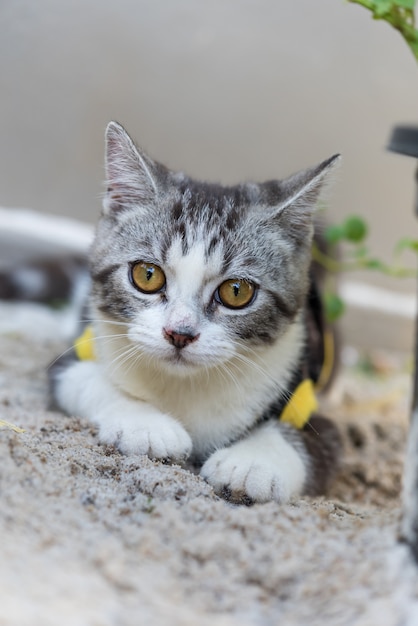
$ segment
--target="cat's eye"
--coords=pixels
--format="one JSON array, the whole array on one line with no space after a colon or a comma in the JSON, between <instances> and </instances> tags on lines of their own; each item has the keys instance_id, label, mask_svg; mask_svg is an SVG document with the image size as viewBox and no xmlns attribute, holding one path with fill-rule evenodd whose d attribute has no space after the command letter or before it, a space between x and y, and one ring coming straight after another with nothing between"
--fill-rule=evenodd
<instances>
[{"instance_id":1,"label":"cat's eye","mask_svg":"<svg viewBox=\"0 0 418 626\"><path fill-rule=\"evenodd\" d=\"M218 300L226 307L236 309L242 308L250 304L254 298L256 289L254 284L243 279L231 279L222 283L217 290L216 295Z\"/></svg>"},{"instance_id":2,"label":"cat's eye","mask_svg":"<svg viewBox=\"0 0 418 626\"><path fill-rule=\"evenodd\" d=\"M154 264L140 261L135 263L131 266L131 274L130 274L132 282L136 288L145 293L152 294L161 291L165 285L166 279L164 272L160 267Z\"/></svg>"}]
</instances>

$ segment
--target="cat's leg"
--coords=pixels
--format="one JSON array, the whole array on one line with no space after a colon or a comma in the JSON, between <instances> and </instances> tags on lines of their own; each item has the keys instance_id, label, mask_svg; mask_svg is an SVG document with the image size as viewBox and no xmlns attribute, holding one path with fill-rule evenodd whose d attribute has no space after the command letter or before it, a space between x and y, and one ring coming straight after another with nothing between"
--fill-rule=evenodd
<instances>
[{"instance_id":1,"label":"cat's leg","mask_svg":"<svg viewBox=\"0 0 418 626\"><path fill-rule=\"evenodd\" d=\"M83 417L96 424L99 429L99 438L101 442L116 445L124 454L146 454L151 458L160 459L183 460L189 456L192 448L191 438L184 428L170 416L162 413L148 403L129 397L115 387L105 378L99 365L93 361L75 361L64 367L56 368L52 375L52 391L58 406L69 414Z\"/></svg>"},{"instance_id":2,"label":"cat's leg","mask_svg":"<svg viewBox=\"0 0 418 626\"><path fill-rule=\"evenodd\" d=\"M343 447L341 435L336 425L328 418L318 415L313 415L300 433L309 459L309 470L304 491L305 495L319 495L324 493L333 479L340 465L343 454Z\"/></svg>"},{"instance_id":3,"label":"cat's leg","mask_svg":"<svg viewBox=\"0 0 418 626\"><path fill-rule=\"evenodd\" d=\"M333 474L340 448L338 433L330 421L323 418L316 418L323 435L314 426L312 431L299 431L290 426L271 421L257 427L244 438L228 447L216 451L207 459L201 470L201 474L214 488L218 494L236 502L265 502L273 500L282 503L304 494L313 494L322 492Z\"/></svg>"}]
</instances>

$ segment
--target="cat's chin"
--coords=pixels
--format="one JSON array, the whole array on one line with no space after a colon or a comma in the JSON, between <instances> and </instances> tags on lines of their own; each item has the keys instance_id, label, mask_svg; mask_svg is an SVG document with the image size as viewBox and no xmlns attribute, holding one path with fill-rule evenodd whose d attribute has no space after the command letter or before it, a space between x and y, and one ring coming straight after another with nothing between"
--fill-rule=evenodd
<instances>
[{"instance_id":1,"label":"cat's chin","mask_svg":"<svg viewBox=\"0 0 418 626\"><path fill-rule=\"evenodd\" d=\"M197 376L203 372L207 372L212 368L216 368L222 365L223 361L219 358L211 358L206 355L205 358L194 355L185 354L181 351L170 354L165 354L158 357L154 354L152 359L154 368L163 374L167 374L171 377L186 378Z\"/></svg>"},{"instance_id":2,"label":"cat's chin","mask_svg":"<svg viewBox=\"0 0 418 626\"><path fill-rule=\"evenodd\" d=\"M197 374L207 368L207 364L194 361L187 359L180 355L173 355L172 357L159 360L158 365L161 370L172 376L176 376L180 378L186 378Z\"/></svg>"}]
</instances>

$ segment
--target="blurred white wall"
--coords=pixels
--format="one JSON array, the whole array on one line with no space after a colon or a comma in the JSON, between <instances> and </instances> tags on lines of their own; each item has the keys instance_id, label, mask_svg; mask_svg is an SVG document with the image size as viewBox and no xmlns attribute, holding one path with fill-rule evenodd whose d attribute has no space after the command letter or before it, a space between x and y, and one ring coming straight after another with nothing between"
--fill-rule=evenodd
<instances>
[{"instance_id":1,"label":"blurred white wall","mask_svg":"<svg viewBox=\"0 0 418 626\"><path fill-rule=\"evenodd\" d=\"M0 206L23 207L95 221L100 203L104 127L110 119L118 119L150 154L170 166L203 178L228 182L279 177L319 161L336 152L343 153L344 162L333 191L329 214L331 220L353 212L365 215L372 222L372 244L375 250L389 259L393 245L401 236L418 236L418 224L412 214L415 160L385 152L385 146L394 123L418 123L418 66L400 36L384 23L374 22L363 8L336 0L142 0L3 0L0 4ZM412 290L416 284L396 282L395 289Z\"/></svg>"}]
</instances>

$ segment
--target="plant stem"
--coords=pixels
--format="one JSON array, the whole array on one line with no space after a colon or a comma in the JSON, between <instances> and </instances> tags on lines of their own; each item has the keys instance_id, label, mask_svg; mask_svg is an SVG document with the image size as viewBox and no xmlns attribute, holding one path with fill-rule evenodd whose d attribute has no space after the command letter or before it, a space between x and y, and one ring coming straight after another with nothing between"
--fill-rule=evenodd
<instances>
[{"instance_id":1,"label":"plant stem","mask_svg":"<svg viewBox=\"0 0 418 626\"><path fill-rule=\"evenodd\" d=\"M312 245L312 259L326 269L329 273L338 273L342 271L344 264L332 258L325 254L320 250L315 242Z\"/></svg>"},{"instance_id":2,"label":"plant stem","mask_svg":"<svg viewBox=\"0 0 418 626\"><path fill-rule=\"evenodd\" d=\"M337 273L367 269L374 271L379 271L385 275L400 278L408 278L417 276L417 270L413 269L396 266L390 266L380 262L376 265L371 265L372 258L357 259L356 261L348 262L339 261L322 252L314 242L312 248L312 259L331 273Z\"/></svg>"},{"instance_id":3,"label":"plant stem","mask_svg":"<svg viewBox=\"0 0 418 626\"><path fill-rule=\"evenodd\" d=\"M377 11L377 5L375 0L348 0L349 2L361 5L371 11L373 14L374 19L381 19L386 21L394 27L402 36L408 45L417 61L418 61L418 31L415 27L415 22L413 10L392 5L392 7L386 12L380 15Z\"/></svg>"}]
</instances>

